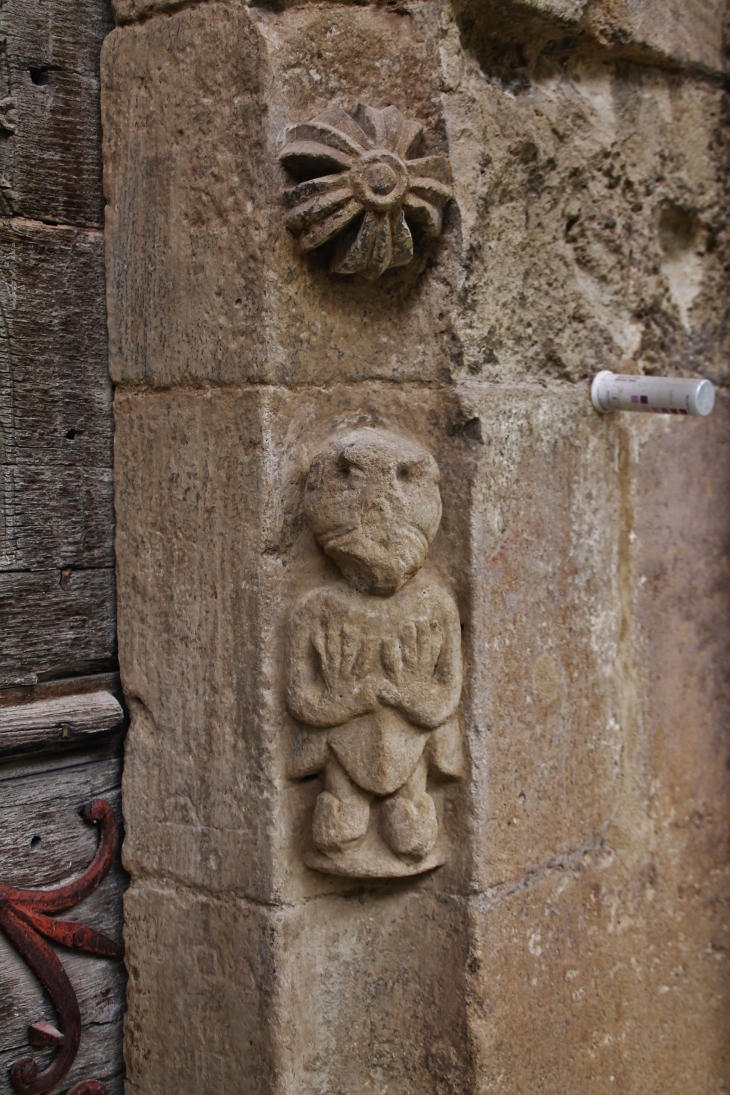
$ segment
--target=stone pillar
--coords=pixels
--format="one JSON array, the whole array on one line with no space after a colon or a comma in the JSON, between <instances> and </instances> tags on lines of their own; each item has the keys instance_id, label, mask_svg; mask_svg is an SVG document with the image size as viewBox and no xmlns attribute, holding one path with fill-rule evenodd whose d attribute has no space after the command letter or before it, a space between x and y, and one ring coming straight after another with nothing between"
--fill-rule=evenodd
<instances>
[{"instance_id":1,"label":"stone pillar","mask_svg":"<svg viewBox=\"0 0 730 1095\"><path fill-rule=\"evenodd\" d=\"M709 422L595 414L586 382L598 368L728 378L723 290L726 253L719 21L706 2L696 43L646 3L641 21L620 6L540 3L489 6L305 4L277 9L211 1L177 11L121 0L103 60L109 326L116 423L115 463L120 666L131 715L124 784L127 949L130 974L126 1043L129 1090L145 1095L227 1092L314 1095L716 1091L727 1076L726 865L728 810L727 678L730 403L723 393Z\"/></svg>"}]
</instances>

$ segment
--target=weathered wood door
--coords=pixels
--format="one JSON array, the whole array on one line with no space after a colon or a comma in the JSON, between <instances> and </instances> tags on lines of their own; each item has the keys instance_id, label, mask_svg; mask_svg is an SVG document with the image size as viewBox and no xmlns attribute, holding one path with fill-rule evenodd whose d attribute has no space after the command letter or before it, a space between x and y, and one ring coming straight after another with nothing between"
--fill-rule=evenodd
<instances>
[{"instance_id":1,"label":"weathered wood door","mask_svg":"<svg viewBox=\"0 0 730 1095\"><path fill-rule=\"evenodd\" d=\"M54 887L81 873L95 855L100 828L79 816L84 804L102 798L119 814L122 720L116 658L112 478L112 392L107 370L99 81L99 56L102 40L113 24L109 0L4 0L0 14L0 884L33 889ZM125 980L123 963L79 949L52 944L78 1000L82 1036L75 1056L69 1049L68 1021L4 933L0 935L0 1094L15 1091L10 1067L21 1058L32 1056L41 1073L64 1053L74 1062L48 1089L64 1093L80 1081L97 1080L115 1095L124 1087L121 1035ZM120 941L123 873L117 862L92 895L60 915ZM29 1048L29 1042L59 1042L43 1021L63 1035L66 1044Z\"/></svg>"}]
</instances>

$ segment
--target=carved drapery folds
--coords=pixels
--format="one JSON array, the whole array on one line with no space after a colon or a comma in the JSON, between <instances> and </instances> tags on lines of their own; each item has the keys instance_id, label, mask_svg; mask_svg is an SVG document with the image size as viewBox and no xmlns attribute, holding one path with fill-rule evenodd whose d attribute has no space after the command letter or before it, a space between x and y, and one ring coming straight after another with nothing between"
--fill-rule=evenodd
<instances>
[{"instance_id":1,"label":"carved drapery folds","mask_svg":"<svg viewBox=\"0 0 730 1095\"><path fill-rule=\"evenodd\" d=\"M417 874L444 863L448 851L431 786L461 776L462 760L458 710L462 680L460 623L455 601L437 579L421 569L441 518L438 466L421 445L369 427L336 438L312 460L305 491L305 514L317 541L342 572L341 581L307 591L295 604L288 625L287 698L290 711L303 727L297 741L294 774L300 778L323 773L324 787L317 799L312 824L313 849L304 860L320 871L358 877L387 877Z\"/></svg>"},{"instance_id":2,"label":"carved drapery folds","mask_svg":"<svg viewBox=\"0 0 730 1095\"><path fill-rule=\"evenodd\" d=\"M414 256L414 239L412 230L436 238L442 230L442 210L452 197L448 160L440 155L422 155L423 126L406 118L393 105L382 110L358 104L350 114L340 108L327 109L309 122L291 127L287 135L287 142L278 159L302 182L285 192L285 200L290 209L286 222L306 253L340 237L329 268L337 274L361 274L368 280L377 280L388 268L406 265Z\"/></svg>"}]
</instances>

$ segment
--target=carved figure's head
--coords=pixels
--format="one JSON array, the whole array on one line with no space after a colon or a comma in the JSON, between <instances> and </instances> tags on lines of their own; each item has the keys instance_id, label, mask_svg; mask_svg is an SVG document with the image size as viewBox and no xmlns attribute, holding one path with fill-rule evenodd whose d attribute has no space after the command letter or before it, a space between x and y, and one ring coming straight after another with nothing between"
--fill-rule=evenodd
<instances>
[{"instance_id":1,"label":"carved figure's head","mask_svg":"<svg viewBox=\"0 0 730 1095\"><path fill-rule=\"evenodd\" d=\"M312 460L305 490L305 514L316 538L325 551L336 563L351 586L359 591L381 595L394 594L422 566L441 519L438 466L432 456L419 445L378 429L364 428L334 439Z\"/></svg>"}]
</instances>

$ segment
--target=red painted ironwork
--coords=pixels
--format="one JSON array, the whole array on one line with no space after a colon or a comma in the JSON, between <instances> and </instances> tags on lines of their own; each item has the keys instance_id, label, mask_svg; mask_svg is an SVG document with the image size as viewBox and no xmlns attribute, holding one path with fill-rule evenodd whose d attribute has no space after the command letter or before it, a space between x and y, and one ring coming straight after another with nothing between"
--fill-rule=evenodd
<instances>
[{"instance_id":1,"label":"red painted ironwork","mask_svg":"<svg viewBox=\"0 0 730 1095\"><path fill-rule=\"evenodd\" d=\"M12 1085L20 1095L45 1095L60 1083L75 1059L81 1036L81 1018L75 992L58 957L46 941L51 940L66 947L109 958L122 958L123 946L94 930L75 922L53 919L47 914L67 911L95 891L107 875L118 853L120 840L119 827L109 804L101 799L87 804L81 813L85 820L100 825L100 842L91 863L79 876L53 889L32 890L20 889L0 884L0 929L35 974L50 996L58 1017L59 1029L44 1021L32 1024L27 1032L32 1046L57 1046L60 1050L41 1073L32 1057L21 1058L12 1065L10 1072ZM67 1095L107 1095L107 1089L101 1082L91 1080L76 1083Z\"/></svg>"}]
</instances>

